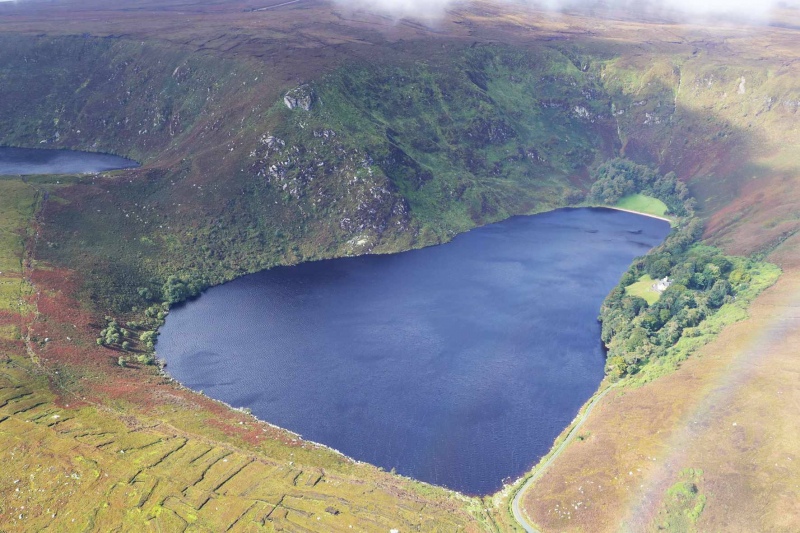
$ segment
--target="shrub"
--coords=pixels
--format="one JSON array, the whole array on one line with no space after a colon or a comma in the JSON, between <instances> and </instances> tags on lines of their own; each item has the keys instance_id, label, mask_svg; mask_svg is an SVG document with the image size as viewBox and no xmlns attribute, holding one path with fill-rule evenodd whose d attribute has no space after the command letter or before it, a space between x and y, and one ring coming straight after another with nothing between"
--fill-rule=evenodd
<instances>
[{"instance_id":1,"label":"shrub","mask_svg":"<svg viewBox=\"0 0 800 533\"><path fill-rule=\"evenodd\" d=\"M189 275L180 276L174 275L170 275L167 279L162 288L162 295L165 303L172 305L193 297L198 295L207 285L205 281Z\"/></svg>"}]
</instances>

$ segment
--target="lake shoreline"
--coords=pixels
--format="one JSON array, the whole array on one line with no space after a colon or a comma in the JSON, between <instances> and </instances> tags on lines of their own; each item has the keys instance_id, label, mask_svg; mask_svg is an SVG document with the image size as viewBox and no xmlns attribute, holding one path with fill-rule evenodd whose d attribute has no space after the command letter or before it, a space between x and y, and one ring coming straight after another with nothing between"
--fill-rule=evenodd
<instances>
[{"instance_id":1,"label":"lake shoreline","mask_svg":"<svg viewBox=\"0 0 800 533\"><path fill-rule=\"evenodd\" d=\"M7 145L1 145L0 150L0 176L7 177L18 177L42 175L85 175L116 171L136 169L143 165L139 162L117 154L95 151L86 151L63 148L36 148Z\"/></svg>"},{"instance_id":2,"label":"lake shoreline","mask_svg":"<svg viewBox=\"0 0 800 533\"><path fill-rule=\"evenodd\" d=\"M470 482L463 481L464 476L452 468L458 462L454 460L442 460L442 468L450 467L449 481L442 478L440 474L427 476L424 472L414 472L414 465L423 463L411 454L405 457L402 453L408 453L403 449L399 455L387 457L385 461L381 458L371 456L374 452L370 449L359 449L355 451L350 445L358 447L362 441L358 441L357 446L350 443L340 442L338 435L331 437L323 437L314 431L331 431L322 423L317 420L317 426L310 424L305 415L302 421L292 425L274 414L268 414L264 411L259 412L258 401L244 402L240 399L243 388L243 382L237 382L244 376L231 374L226 380L220 380L218 392L214 393L214 386L206 381L206 373L197 370L205 365L216 372L222 372L222 362L225 358L226 346L231 346L240 341L231 342L225 341L225 336L218 337L213 331L209 331L205 328L199 328L205 333L193 339L190 345L181 344L181 336L176 334L178 330L173 329L173 334L169 330L169 321L173 322L180 317L178 324L200 323L198 321L211 320L199 311L204 307L189 303L186 307L182 306L175 308L167 321L166 328L160 328L159 344L157 348L160 358L167 360L169 365L166 374L180 383L188 389L203 390L206 395L228 404L241 407L245 406L251 409L258 419L273 425L284 428L296 434L303 435L303 441L320 443L327 447L339 450L343 455L360 462L367 462L388 469L396 464L403 465L411 465L408 471L404 472L405 476L413 478L419 481L448 488L467 495L473 495L487 496L493 494L498 490L502 490L502 485L491 487L481 486L482 482L488 484L492 482L478 481L476 486L470 488ZM395 274L387 277L382 275L382 279L406 279L402 276L396 275L396 269L406 269L419 262L426 255L434 254L438 256L435 262L438 266L442 260L456 261L460 266L470 263L464 258L470 258L470 261L475 261L475 258L482 257L482 254L471 253L476 249L483 250L487 243L493 243L497 246L512 246L510 250L519 255L517 259L529 265L524 278L513 280L514 290L505 277L506 272L501 268L500 272L505 274L499 278L489 276L488 280L492 283L502 282L499 286L505 286L505 290L513 292L513 298L509 294L509 302L515 302L519 295L518 288L527 287L529 291L533 291L539 294L543 281L539 279L539 273L543 272L542 267L547 264L559 264L564 259L559 254L574 255L574 244L564 244L557 246L551 243L550 248L535 247L531 250L526 246L520 245L521 240L515 239L509 241L497 237L498 232L487 228L477 231L465 232L471 236L468 240L464 237L457 239L458 243L454 244L455 248L429 247L427 254L412 254L408 255L402 254L381 254L370 257L371 253L361 258L347 258L346 262L340 262L333 260L322 262L309 262L304 265L295 265L292 269L268 270L255 274L249 279L240 278L236 281L229 282L225 297L216 289L208 289L201 298L206 298L206 309L209 301L214 302L211 308L217 309L229 299L236 302L239 307L244 299L252 298L253 290L263 285L257 280L264 277L269 277L272 283L265 285L271 287L285 287L296 276L301 276L302 272L313 272L308 279L313 279L315 283L311 283L306 280L291 287L298 287L297 301L302 301L308 297L300 288L312 285L316 287L326 287L328 291L338 287L344 287L338 280L345 279L358 280L352 282L351 286L358 287L358 294L363 294L364 286L362 282L366 279L373 280L374 276L370 275L365 278L357 277L368 272L378 264L388 265L380 268L389 268L388 272L395 272ZM606 241L592 236L597 233L595 227L609 231L608 236L613 235L629 243L621 248L628 251L623 252L619 250L611 255L618 258L608 263L604 260L603 264L610 268L601 269L602 275L598 273L600 277L591 292L595 293L591 298L597 301L597 307L593 306L591 310L585 309L578 309L587 321L596 317L597 309L610 288L618 279L619 275L629 266L630 259L644 252L640 250L643 245L640 232L636 238L629 237L630 231L619 231L630 225L630 219L624 218L603 216L601 211L593 215L589 212L595 209L605 209L605 207L593 207L582 213L580 212L587 207L567 207L562 214L555 213L563 209L556 209L549 212L537 214L537 221L539 216L545 217L541 221L561 221L565 216L570 223L565 225L540 222L539 224L532 221L535 219L524 216L514 217L496 224L499 226L504 225L510 228L516 228L516 231L523 231L528 232L520 235L537 238L540 242L548 242L551 237L545 237L544 232L548 235L558 227L557 231L574 232L573 235L586 241L580 247L583 251L580 256L582 259L578 260L578 264L584 263L582 268L595 272L596 266L587 265L588 260L585 253L587 245L590 249L603 250L605 254L612 253L607 247ZM563 404L558 408L564 411L556 411L545 413L541 405L529 405L522 403L513 402L513 407L508 410L505 417L515 417L514 411L519 409L522 414L521 420L528 416L540 417L551 416L564 417L563 421L568 424L576 412L580 411L584 403L577 397L561 398ZM530 462L525 461L527 465L514 464L511 459L497 462L500 467L496 471L500 473L498 479L504 475L511 474L510 479L514 479L525 474L537 457L546 454L551 447L554 440L561 431L554 431L551 438L541 437L533 448L538 448L529 458ZM591 365L586 367L581 366L575 368L582 368L584 372L589 372L589 368L594 368L595 363L589 363L589 360L584 361L582 354L588 358L594 351L585 351L586 346L590 345L594 347L597 339L593 337L592 339L572 340L569 349L564 349L560 352L565 360L575 365ZM308 362L299 349L294 349L290 343L279 350L282 356L274 361L275 365L287 365L291 368L295 368L295 364L301 367ZM447 279L438 279L443 276L449 278L438 269L432 269L426 266L427 275L421 276L424 282L416 281L422 288L420 294L430 294L436 291L429 290L434 286L439 287L447 282ZM578 383L584 382L580 387L584 389L585 399L591 398L602 381L602 363L596 363L601 365L590 372L601 372L597 377L598 381L589 386L585 381L589 379L589 374L581 374L571 375L568 381ZM266 306L263 313L257 313L257 316L269 316L274 320L279 320L284 313L270 307L281 298L283 294L279 291L269 297L265 298L255 298L259 303L250 302L250 305L257 305ZM648 223L645 219L640 219L636 227L651 228L649 236L653 239L649 246L655 246L669 230L654 221ZM548 314L571 314L575 312L564 309L563 299L554 295L550 295L551 303L547 304ZM349 353L353 351L349 348L345 349L335 343L340 341L339 337L335 336L325 341L328 349L319 351L328 353L331 358L332 354ZM288 388L282 393L276 397L292 397L291 392L299 389L301 387L292 387L280 382L272 383L273 395L277 394L273 389ZM402 424L415 428L422 443L425 438L425 429L420 429L413 424L413 420L409 419L410 413L403 413ZM409 314L401 314L393 319L399 324L407 324L406 331L416 331L404 321L407 316L413 316L415 325L418 315L415 310ZM507 267L508 262L502 262L495 264L488 260L490 264L485 265L477 271L485 273L494 272L496 268ZM480 382L484 378L471 375L466 369L459 366L447 367L448 372L461 372L463 376L467 376ZM349 358L336 359L326 360L329 369L341 369ZM514 438L510 432L509 438L504 440L508 443L517 443L524 442L525 429L521 428L513 428L521 433ZM392 283L379 289L373 287L375 294L379 294L382 300L387 291L397 290L397 283ZM430 390L439 390L427 383L428 388L414 389L409 388L403 390L417 390L415 399L427 397ZM231 317L230 328L241 327L242 321L251 320L248 315L243 315L235 318ZM379 359L377 361L399 360L401 356L402 346L394 346L393 356ZM395 304L386 308L384 303L375 308L382 310L379 315L384 316L384 312L390 314L394 309L403 309L402 305L398 308ZM482 401L486 402L487 408L479 412L492 412L492 407L499 401L495 398L490 401L485 396ZM287 324L280 326L272 326L281 331L291 331L291 324L295 324L299 320L288 320ZM379 407L371 407L375 412L370 420L380 420L387 419L385 413L378 415ZM369 323L368 317L357 316L349 320L348 324L357 323L361 324L363 319ZM480 338L491 339L496 333L496 328L488 327L484 334L489 336ZM411 341L420 343L429 338L425 335L417 334L416 338L412 334ZM471 316L468 312L465 320L471 323L481 323L483 319ZM326 384L331 378L329 374L315 389L326 390ZM246 329L261 330L265 328L263 323L253 324L248 325ZM308 400L303 396L292 399L294 409L298 408L294 405ZM256 364L251 364L245 359L235 366L241 366L255 368ZM309 316L316 318L316 323L327 323L325 316L317 317L313 314ZM532 387L546 387L547 385L534 380L535 383L528 383ZM273 408L271 404L274 400L263 402L264 409ZM487 417L484 423L488 425L495 423L494 418ZM469 450L458 450L464 458L469 456ZM462 409L465 413L474 411L474 407L471 403L467 406L470 410ZM445 414L436 411L429 416L441 416L445 419ZM248 349L239 346L240 353L251 353ZM332 397L339 393L332 389L326 393ZM282 411L282 416L291 416L292 410ZM367 300L368 305L374 307L377 300ZM461 339L462 332L457 325L454 330L459 333L458 339ZM573 242L568 239L566 240L556 239L555 242L566 243ZM287 354L292 354L293 360L286 364ZM385 368L381 367L385 374L393 370L389 367ZM469 302L472 297L468 291L464 294ZM437 353L435 346L425 353ZM499 350L496 355L502 359L504 351ZM538 315L532 315L531 322L536 322ZM471 472L477 469L473 466L472 468L467 468L466 472ZM484 478L491 479L490 472L486 472ZM193 315L193 309L198 309L198 315ZM463 257L456 258L454 254L463 254ZM545 291L539 295L547 296L549 292ZM466 309L472 307L465 305L458 307ZM480 358L482 364L486 363L485 358ZM507 229L502 232L505 236L510 229ZM313 369L309 369L309 375L313 375ZM258 399L260 395L253 393L254 397ZM403 292L409 290L409 287L404 287ZM332 349L331 346L338 346L337 350ZM380 423L373 430L379 430ZM509 452L508 457L513 457L513 453ZM547 274L542 279L550 279ZM363 304L359 304L354 308L360 308ZM457 398L458 394L452 394L453 398ZM269 306L263 302L272 302ZM299 424L308 424L305 428ZM426 449L423 445L417 449ZM342 275L345 270L349 275ZM518 271L511 272L517 276ZM302 412L309 411L303 407ZM338 273L331 276L332 271ZM337 317L343 313L335 313ZM521 325L515 324L520 328L524 329ZM387 259L393 255L393 260ZM323 417L325 421L330 417ZM257 388L251 387L254 392ZM509 242L518 244L505 244ZM625 256L620 256L620 251ZM624 266L619 262L624 261ZM616 263L615 267L609 266ZM349 371L344 373L349 376ZM291 376L291 371L286 373ZM418 279L417 275L412 279ZM234 382L237 386L231 386ZM346 409L343 413L349 413ZM492 432L484 432L485 435ZM466 460L464 464L470 464ZM515 469L518 473L512 473ZM483 479L478 477L473 475L477 479ZM443 334L444 329L439 332ZM220 320L215 317L215 321ZM377 387L376 392L380 392ZM656 226L660 228L655 230ZM649 219L654 217L646 217ZM491 266L493 268L485 268ZM485 468L489 468L488 464Z\"/></svg>"},{"instance_id":3,"label":"lake shoreline","mask_svg":"<svg viewBox=\"0 0 800 533\"><path fill-rule=\"evenodd\" d=\"M612 209L615 211L623 211L627 213L632 213L635 215L641 215L644 217L656 218L665 222L669 222L670 226L672 225L672 220L668 218L655 215L648 213L644 213L641 211L635 211L632 209L626 209L623 207L616 207L602 206L608 209Z\"/></svg>"},{"instance_id":4,"label":"lake shoreline","mask_svg":"<svg viewBox=\"0 0 800 533\"><path fill-rule=\"evenodd\" d=\"M652 218L664 221L669 223L671 227L674 225L674 220L668 218L653 214L634 210L618 207L610 206L590 206L588 207L602 208L625 212L635 214Z\"/></svg>"}]
</instances>

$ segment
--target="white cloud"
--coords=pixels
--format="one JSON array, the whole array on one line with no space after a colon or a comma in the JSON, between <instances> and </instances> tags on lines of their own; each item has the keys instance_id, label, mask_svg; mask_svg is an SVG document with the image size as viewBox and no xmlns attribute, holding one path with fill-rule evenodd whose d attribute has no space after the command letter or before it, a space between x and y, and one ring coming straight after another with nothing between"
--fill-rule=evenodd
<instances>
[{"instance_id":1,"label":"white cloud","mask_svg":"<svg viewBox=\"0 0 800 533\"><path fill-rule=\"evenodd\" d=\"M462 3L458 0L349 0L334 0L334 2L345 7L370 11L386 13L393 16L403 17L408 16L415 16L425 18L432 18L440 15L445 9L451 5Z\"/></svg>"},{"instance_id":2,"label":"white cloud","mask_svg":"<svg viewBox=\"0 0 800 533\"><path fill-rule=\"evenodd\" d=\"M778 0L608 0L602 3L595 0L498 0L510 4L527 4L535 6L556 9L585 6L608 5L653 13L679 12L688 16L709 15L725 15L746 18L752 20L764 19L779 2ZM442 14L447 7L467 3L463 0L333 0L342 6L384 13L398 17L413 16L423 18L434 18Z\"/></svg>"}]
</instances>

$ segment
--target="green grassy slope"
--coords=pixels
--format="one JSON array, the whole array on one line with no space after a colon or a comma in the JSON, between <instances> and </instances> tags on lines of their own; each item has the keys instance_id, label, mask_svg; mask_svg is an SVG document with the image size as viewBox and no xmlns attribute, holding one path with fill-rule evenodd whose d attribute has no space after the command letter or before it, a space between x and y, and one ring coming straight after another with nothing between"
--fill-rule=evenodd
<instances>
[{"instance_id":1,"label":"green grassy slope","mask_svg":"<svg viewBox=\"0 0 800 533\"><path fill-rule=\"evenodd\" d=\"M234 80L243 74L243 66L228 62L215 62L177 47L168 48L154 44L115 39L94 39L75 36L56 38L0 35L3 62L0 67L0 82L4 89L4 96L0 101L0 124L3 144L44 148L80 148L85 150L116 153L146 162L183 142L183 135L192 130L208 131L222 90L219 81L223 79ZM239 95L247 89L234 87Z\"/></svg>"},{"instance_id":2,"label":"green grassy slope","mask_svg":"<svg viewBox=\"0 0 800 533\"><path fill-rule=\"evenodd\" d=\"M660 294L651 288L655 282L649 275L644 275L636 282L626 287L625 292L630 295L639 297L644 299L648 304L652 305L659 300Z\"/></svg>"}]
</instances>

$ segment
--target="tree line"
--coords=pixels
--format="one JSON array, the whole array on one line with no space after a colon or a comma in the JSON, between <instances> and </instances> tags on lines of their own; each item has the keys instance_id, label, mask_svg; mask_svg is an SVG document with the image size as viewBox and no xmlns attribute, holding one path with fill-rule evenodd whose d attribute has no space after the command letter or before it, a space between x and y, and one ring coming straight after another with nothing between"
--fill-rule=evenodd
<instances>
[{"instance_id":1,"label":"tree line","mask_svg":"<svg viewBox=\"0 0 800 533\"><path fill-rule=\"evenodd\" d=\"M696 200L691 197L687 186L677 178L676 174L672 172L662 175L655 170L643 165L639 165L629 160L621 158L617 158L606 162L596 169L593 174L594 182L589 192L588 199L593 202L609 205L614 205L622 198L629 195L639 193L657 198L667 205L669 214L679 217L690 217L694 216Z\"/></svg>"},{"instance_id":2,"label":"tree line","mask_svg":"<svg viewBox=\"0 0 800 533\"><path fill-rule=\"evenodd\" d=\"M698 326L748 287L756 263L748 259L727 256L715 248L698 244L703 232L703 223L694 214L695 200L689 196L687 187L671 172L662 176L657 171L624 159L614 159L597 168L590 198L596 201L612 204L627 194L641 193L655 197L667 204L671 213L679 218L666 240L647 255L636 259L603 303L599 317L602 327L602 339L607 349L606 372L616 378L636 373L650 361L663 357L681 338L699 335ZM668 277L672 283L651 306L643 298L626 293L626 288L641 279L646 274L655 280Z\"/></svg>"}]
</instances>

